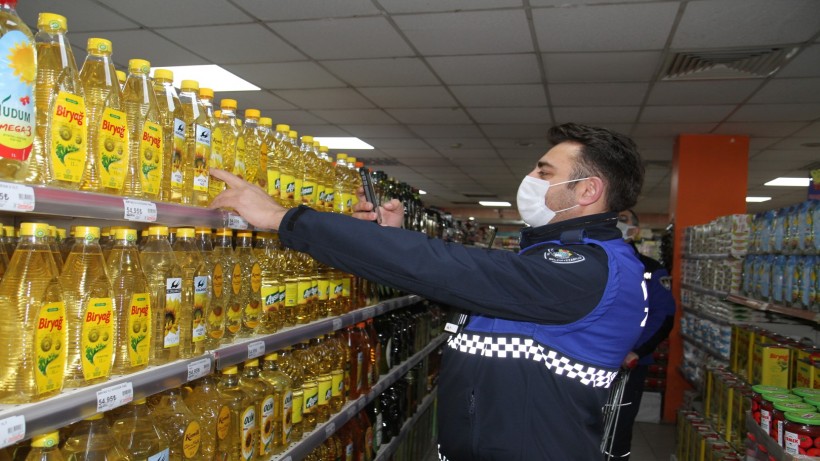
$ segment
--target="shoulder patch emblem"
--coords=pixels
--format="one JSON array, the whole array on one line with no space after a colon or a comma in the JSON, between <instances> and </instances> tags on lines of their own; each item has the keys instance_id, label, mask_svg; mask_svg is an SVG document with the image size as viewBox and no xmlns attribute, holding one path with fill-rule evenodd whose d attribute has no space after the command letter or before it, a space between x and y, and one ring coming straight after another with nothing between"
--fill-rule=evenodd
<instances>
[{"instance_id":1,"label":"shoulder patch emblem","mask_svg":"<svg viewBox=\"0 0 820 461\"><path fill-rule=\"evenodd\" d=\"M659 279L659 283L667 290L671 290L672 283L672 279L671 276L664 276Z\"/></svg>"},{"instance_id":2,"label":"shoulder patch emblem","mask_svg":"<svg viewBox=\"0 0 820 461\"><path fill-rule=\"evenodd\" d=\"M572 264L581 262L585 260L585 256L565 248L551 248L544 252L544 259L557 264Z\"/></svg>"}]
</instances>

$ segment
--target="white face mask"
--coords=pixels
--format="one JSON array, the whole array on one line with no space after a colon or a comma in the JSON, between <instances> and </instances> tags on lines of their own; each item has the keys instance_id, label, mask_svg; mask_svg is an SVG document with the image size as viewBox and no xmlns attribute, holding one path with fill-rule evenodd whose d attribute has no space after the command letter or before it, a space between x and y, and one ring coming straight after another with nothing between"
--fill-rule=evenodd
<instances>
[{"instance_id":1,"label":"white face mask","mask_svg":"<svg viewBox=\"0 0 820 461\"><path fill-rule=\"evenodd\" d=\"M551 210L546 204L546 195L551 185L548 180L544 180L530 176L525 176L520 185L517 194L517 204L518 210L524 222L533 227L543 226L547 224L554 218L557 213L563 212L579 206L578 204L572 206L567 208L555 211ZM570 180L554 184L551 186L555 186L580 181L589 178L579 178L581 179Z\"/></svg>"},{"instance_id":2,"label":"white face mask","mask_svg":"<svg viewBox=\"0 0 820 461\"><path fill-rule=\"evenodd\" d=\"M631 230L636 228L636 226L630 225L624 222L619 221L616 225L617 228L621 230L622 234L622 238L625 240L629 240L632 238L628 235Z\"/></svg>"}]
</instances>

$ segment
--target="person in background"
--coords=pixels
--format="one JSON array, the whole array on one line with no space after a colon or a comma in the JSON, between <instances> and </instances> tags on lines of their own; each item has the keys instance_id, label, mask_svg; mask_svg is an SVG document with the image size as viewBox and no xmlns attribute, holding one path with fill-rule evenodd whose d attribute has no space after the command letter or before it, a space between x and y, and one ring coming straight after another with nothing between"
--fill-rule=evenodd
<instances>
[{"instance_id":1,"label":"person in background","mask_svg":"<svg viewBox=\"0 0 820 461\"><path fill-rule=\"evenodd\" d=\"M211 170L212 175L229 186L211 202L214 208L232 208L257 228L278 230L281 243L340 270L466 311L445 328L452 334L445 348L438 390L439 456L450 461L556 461L601 459L601 440L605 431L602 409L622 362L640 336L647 313L643 267L617 228L617 212L635 205L642 186L644 170L634 142L626 136L601 128L568 123L549 129L551 148L538 159L519 187L516 201L523 220L531 226L522 230L521 253L466 246L431 238L424 234L398 228L404 219L401 204L391 201L382 206L382 226L371 223L377 216L361 193L356 218L299 207L288 210L279 205L260 188L222 170Z\"/></svg>"},{"instance_id":2,"label":"person in background","mask_svg":"<svg viewBox=\"0 0 820 461\"><path fill-rule=\"evenodd\" d=\"M611 459L620 461L629 460L631 451L631 442L633 425L639 409L649 367L653 362L653 353L659 344L667 338L673 327L676 306L674 298L671 293L671 279L667 270L656 260L639 253L634 243L640 232L638 215L631 209L619 213L617 227L622 231L623 239L631 245L642 264L647 281L649 314L643 331L636 345L624 360L623 368L631 370L624 392L621 411L616 428Z\"/></svg>"}]
</instances>

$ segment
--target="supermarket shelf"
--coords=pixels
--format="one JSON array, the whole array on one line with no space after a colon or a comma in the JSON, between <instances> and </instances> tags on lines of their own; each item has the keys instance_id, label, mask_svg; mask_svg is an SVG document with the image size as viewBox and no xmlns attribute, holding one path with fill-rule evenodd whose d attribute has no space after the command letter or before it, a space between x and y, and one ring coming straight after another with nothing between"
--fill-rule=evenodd
<instances>
[{"instance_id":1,"label":"supermarket shelf","mask_svg":"<svg viewBox=\"0 0 820 461\"><path fill-rule=\"evenodd\" d=\"M737 303L755 310L767 312L771 312L790 317L809 321L815 323L820 324L820 313L818 313L802 309L784 306L750 298L735 294L728 294L725 299L731 302Z\"/></svg>"},{"instance_id":2,"label":"supermarket shelf","mask_svg":"<svg viewBox=\"0 0 820 461\"><path fill-rule=\"evenodd\" d=\"M730 357L725 357L715 350L705 345L701 342L695 338L682 332L680 334L683 339L697 347L699 349L705 352L714 358L722 362L728 363Z\"/></svg>"},{"instance_id":3,"label":"supermarket shelf","mask_svg":"<svg viewBox=\"0 0 820 461\"><path fill-rule=\"evenodd\" d=\"M735 258L739 258L743 256L737 256L725 253L718 253L716 254L684 254L682 259L703 260L717 260Z\"/></svg>"},{"instance_id":4,"label":"supermarket shelf","mask_svg":"<svg viewBox=\"0 0 820 461\"><path fill-rule=\"evenodd\" d=\"M690 313L697 316L714 322L723 325L731 325L736 322L732 321L732 320L716 316L708 313L697 309L685 304L680 305L685 312Z\"/></svg>"},{"instance_id":5,"label":"supermarket shelf","mask_svg":"<svg viewBox=\"0 0 820 461\"><path fill-rule=\"evenodd\" d=\"M761 429L757 423L755 422L750 413L747 412L745 420L746 424L746 430L754 435L755 439L759 444L763 444L772 458L783 461L791 461L796 459L793 456L785 452L783 448L774 441L770 435ZM801 457L800 459L817 459L813 458Z\"/></svg>"},{"instance_id":6,"label":"supermarket shelf","mask_svg":"<svg viewBox=\"0 0 820 461\"><path fill-rule=\"evenodd\" d=\"M679 373L687 383L688 383L694 388L700 391L702 383L697 381L693 380L691 376L686 373L681 367L677 367Z\"/></svg>"},{"instance_id":7,"label":"supermarket shelf","mask_svg":"<svg viewBox=\"0 0 820 461\"><path fill-rule=\"evenodd\" d=\"M682 288L688 289L696 292L720 298L725 298L730 294L727 292L718 291L698 286L686 283L681 283Z\"/></svg>"},{"instance_id":8,"label":"supermarket shelf","mask_svg":"<svg viewBox=\"0 0 820 461\"><path fill-rule=\"evenodd\" d=\"M401 443L408 435L418 420L436 398L436 387L426 396L418 406L413 416L405 422L401 429L399 434L391 439L390 443L385 446L382 446L375 458L374 461L388 461L390 458L396 451Z\"/></svg>"},{"instance_id":9,"label":"supermarket shelf","mask_svg":"<svg viewBox=\"0 0 820 461\"><path fill-rule=\"evenodd\" d=\"M306 324L286 328L270 335L253 337L241 340L213 351L217 369L237 364L266 353L275 351L287 346L331 332L393 310L411 305L421 300L421 297L414 295L408 295L391 299L332 318L322 319Z\"/></svg>"},{"instance_id":10,"label":"supermarket shelf","mask_svg":"<svg viewBox=\"0 0 820 461\"><path fill-rule=\"evenodd\" d=\"M412 368L446 341L449 334L442 334L430 342L426 347L392 370L387 374L382 376L378 382L373 386L370 392L354 401L348 402L341 411L334 415L326 422L317 426L314 430L306 434L302 440L294 443L285 451L272 457L269 461L289 461L300 460L307 456L312 450L321 444L385 390L401 378Z\"/></svg>"}]
</instances>

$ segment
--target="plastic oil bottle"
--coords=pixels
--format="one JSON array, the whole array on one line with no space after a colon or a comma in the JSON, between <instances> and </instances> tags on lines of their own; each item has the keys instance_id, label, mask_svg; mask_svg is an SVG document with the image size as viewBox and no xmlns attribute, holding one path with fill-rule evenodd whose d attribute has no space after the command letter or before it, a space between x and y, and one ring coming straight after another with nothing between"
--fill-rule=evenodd
<instances>
[{"instance_id":1,"label":"plastic oil bottle","mask_svg":"<svg viewBox=\"0 0 820 461\"><path fill-rule=\"evenodd\" d=\"M64 459L59 448L59 431L54 431L33 437L31 441L31 451L26 455L25 461L63 461Z\"/></svg>"},{"instance_id":2,"label":"plastic oil bottle","mask_svg":"<svg viewBox=\"0 0 820 461\"><path fill-rule=\"evenodd\" d=\"M130 129L129 136L129 157L123 195L130 197L144 198L158 201L163 173L163 134L156 96L149 76L150 62L140 59L131 59L129 63L129 72L123 93L124 106Z\"/></svg>"},{"instance_id":3,"label":"plastic oil bottle","mask_svg":"<svg viewBox=\"0 0 820 461\"><path fill-rule=\"evenodd\" d=\"M343 330L337 330L332 337L327 340L331 348L330 354L332 361L331 377L332 381L332 392L330 404L332 413L338 413L346 402L346 387L345 370L349 370L349 358L350 354L344 336Z\"/></svg>"},{"instance_id":4,"label":"plastic oil bottle","mask_svg":"<svg viewBox=\"0 0 820 461\"><path fill-rule=\"evenodd\" d=\"M318 357L309 347L309 341L304 341L295 345L293 350L294 356L298 363L303 369L303 374L304 378L301 388L303 392L302 419L302 428L305 432L314 430L318 422L318 403L319 399L318 390Z\"/></svg>"},{"instance_id":5,"label":"plastic oil bottle","mask_svg":"<svg viewBox=\"0 0 820 461\"><path fill-rule=\"evenodd\" d=\"M127 76L125 72L124 71L116 70L116 74L117 78L120 88L121 92L124 88L125 82L127 78Z\"/></svg>"},{"instance_id":6,"label":"plastic oil bottle","mask_svg":"<svg viewBox=\"0 0 820 461\"><path fill-rule=\"evenodd\" d=\"M170 461L180 461L184 460L207 461L201 449L203 433L201 420L185 405L180 388L168 390L161 395L152 415L156 423L167 437L170 448Z\"/></svg>"},{"instance_id":7,"label":"plastic oil bottle","mask_svg":"<svg viewBox=\"0 0 820 461\"><path fill-rule=\"evenodd\" d=\"M179 97L183 110L183 114L186 127L186 147L187 151L184 155L182 161L183 180L185 184L186 194L190 193L191 205L205 207L209 202L209 176L208 164L211 154L211 132L212 126L198 97L199 83L193 80L183 80L181 84L181 90Z\"/></svg>"},{"instance_id":8,"label":"plastic oil bottle","mask_svg":"<svg viewBox=\"0 0 820 461\"><path fill-rule=\"evenodd\" d=\"M227 439L230 421L230 409L222 402L217 386L216 378L212 375L207 375L193 382L192 390L184 398L185 403L188 407L200 420L202 433L201 442L202 455L205 460L225 460L227 455Z\"/></svg>"},{"instance_id":9,"label":"plastic oil bottle","mask_svg":"<svg viewBox=\"0 0 820 461\"><path fill-rule=\"evenodd\" d=\"M145 399L136 399L115 414L111 426L113 436L133 461L153 461L168 460L170 455L169 442L165 434L161 431L150 413Z\"/></svg>"},{"instance_id":10,"label":"plastic oil bottle","mask_svg":"<svg viewBox=\"0 0 820 461\"><path fill-rule=\"evenodd\" d=\"M109 461L132 460L125 450L117 441L102 413L98 413L75 424L68 429L68 435L62 449L62 455L66 461Z\"/></svg>"},{"instance_id":11,"label":"plastic oil bottle","mask_svg":"<svg viewBox=\"0 0 820 461\"><path fill-rule=\"evenodd\" d=\"M258 260L261 272L261 284L260 295L262 302L262 312L258 332L264 334L271 334L282 328L283 323L285 288L284 279L280 276L278 264L279 260L279 252L274 238L278 241L278 234L263 232L257 232L254 253Z\"/></svg>"},{"instance_id":12,"label":"plastic oil bottle","mask_svg":"<svg viewBox=\"0 0 820 461\"><path fill-rule=\"evenodd\" d=\"M114 351L118 349L117 326L117 318L114 308L111 284L106 272L106 265L98 242L100 229L92 226L76 226L75 231L75 243L66 261L60 280L65 300L67 317L70 325L67 360L66 387L79 387L107 380L113 364Z\"/></svg>"},{"instance_id":13,"label":"plastic oil bottle","mask_svg":"<svg viewBox=\"0 0 820 461\"><path fill-rule=\"evenodd\" d=\"M301 138L300 150L301 160L301 182L301 202L296 204L303 204L309 206L314 205L317 188L317 179L315 174L313 148L313 137L304 135Z\"/></svg>"},{"instance_id":14,"label":"plastic oil bottle","mask_svg":"<svg viewBox=\"0 0 820 461\"><path fill-rule=\"evenodd\" d=\"M10 261L8 270L0 283L0 304L4 313L0 328L0 344L7 351L18 352L0 354L0 403L24 403L49 397L58 393L63 388L69 327L56 267L46 240L48 225L39 223L21 223L21 235L18 247Z\"/></svg>"},{"instance_id":15,"label":"plastic oil bottle","mask_svg":"<svg viewBox=\"0 0 820 461\"><path fill-rule=\"evenodd\" d=\"M221 290L222 294L225 316L225 338L230 341L237 336L242 328L243 305L241 298L243 273L241 265L235 256L232 245L233 231L229 228L219 228L216 233L216 238L214 242L214 257L216 261L214 267L214 298L216 299ZM222 290L218 287L220 275L222 279ZM220 268L216 269L218 264Z\"/></svg>"},{"instance_id":16,"label":"plastic oil bottle","mask_svg":"<svg viewBox=\"0 0 820 461\"><path fill-rule=\"evenodd\" d=\"M180 332L180 358L189 358L204 353L207 331L205 314L208 310L210 290L208 277L204 259L195 242L195 229L189 228L177 228L176 238L172 246L178 264L182 270L182 302L179 314Z\"/></svg>"},{"instance_id":17,"label":"plastic oil bottle","mask_svg":"<svg viewBox=\"0 0 820 461\"><path fill-rule=\"evenodd\" d=\"M222 99L220 102L220 110L221 114L220 121L222 128L223 151L222 158L224 169L240 177L244 177L245 173L245 141L243 133L236 116L237 106L236 100L232 99Z\"/></svg>"},{"instance_id":18,"label":"plastic oil bottle","mask_svg":"<svg viewBox=\"0 0 820 461\"><path fill-rule=\"evenodd\" d=\"M228 439L228 461L251 461L255 459L258 451L259 438L256 408L255 404L247 394L240 386L237 366L230 366L222 369L222 378L217 387L222 395L223 403L229 407L231 416L231 429Z\"/></svg>"},{"instance_id":19,"label":"plastic oil bottle","mask_svg":"<svg viewBox=\"0 0 820 461\"><path fill-rule=\"evenodd\" d=\"M153 226L148 228L148 236L145 246L140 255L140 262L147 278L151 297L151 305L153 312L151 355L150 365L157 365L176 360L179 356L180 331L179 310L182 304L182 273L168 239L168 228L164 226Z\"/></svg>"},{"instance_id":20,"label":"plastic oil bottle","mask_svg":"<svg viewBox=\"0 0 820 461\"><path fill-rule=\"evenodd\" d=\"M41 149L42 154L35 152L35 162L38 171L32 170L27 178L29 182L76 190L79 186L88 153L87 132L84 95L72 50L66 35L67 27L65 16L49 13L40 13L38 20L38 32L35 38L37 46L37 78L36 85L37 123L35 149Z\"/></svg>"},{"instance_id":21,"label":"plastic oil bottle","mask_svg":"<svg viewBox=\"0 0 820 461\"><path fill-rule=\"evenodd\" d=\"M278 368L278 353L273 353L265 355L260 377L268 383L273 389L274 402L273 437L274 441L272 453L278 453L284 450L291 442L293 402L292 382L290 378Z\"/></svg>"},{"instance_id":22,"label":"plastic oil bottle","mask_svg":"<svg viewBox=\"0 0 820 461\"><path fill-rule=\"evenodd\" d=\"M282 202L281 185L282 165L286 156L288 139L288 134L290 130L289 125L281 124L277 124L274 131L271 133L272 137L269 141L272 147L269 147L267 160L268 176L267 185L268 183L268 194L281 204L286 205Z\"/></svg>"},{"instance_id":23,"label":"plastic oil bottle","mask_svg":"<svg viewBox=\"0 0 820 461\"><path fill-rule=\"evenodd\" d=\"M258 184L271 195L271 191L274 187L269 185L268 181L269 177L269 171L278 172L278 164L273 166L274 167L269 169L268 162L275 148L275 131L273 130L272 119L268 117L260 117L257 130L259 134L260 140L259 173Z\"/></svg>"},{"instance_id":24,"label":"plastic oil bottle","mask_svg":"<svg viewBox=\"0 0 820 461\"><path fill-rule=\"evenodd\" d=\"M0 67L0 81L5 82L9 98L0 112L0 124L19 127L19 132L6 132L0 135L0 180L21 180L27 177L33 149L39 153L39 162L32 166L35 179L43 163L41 146L35 149L35 144L42 141L44 131L36 132L35 122L39 106L35 101L35 82L37 75L37 67L34 39L28 27L15 11L17 0L2 0L0 4L0 34L3 44L0 54L8 57L7 63ZM49 107L45 103L42 107Z\"/></svg>"},{"instance_id":25,"label":"plastic oil bottle","mask_svg":"<svg viewBox=\"0 0 820 461\"><path fill-rule=\"evenodd\" d=\"M303 166L302 158L298 146L295 146L297 132L292 130L287 133L287 139L282 143L280 162L280 202L284 207L292 208L301 203L301 186Z\"/></svg>"},{"instance_id":26,"label":"plastic oil bottle","mask_svg":"<svg viewBox=\"0 0 820 461\"><path fill-rule=\"evenodd\" d=\"M235 271L233 281L235 285L238 277L241 283L240 290L240 302L243 309L242 318L242 328L238 336L244 337L256 333L262 314L261 284L262 280L261 267L253 251L252 244L252 231L238 231L237 236L235 257L241 268L241 275L237 277Z\"/></svg>"},{"instance_id":27,"label":"plastic oil bottle","mask_svg":"<svg viewBox=\"0 0 820 461\"><path fill-rule=\"evenodd\" d=\"M62 272L63 260L56 242L57 236L57 230L56 226L49 225L49 234L47 238L48 243L52 253L58 272L60 273Z\"/></svg>"},{"instance_id":28,"label":"plastic oil bottle","mask_svg":"<svg viewBox=\"0 0 820 461\"><path fill-rule=\"evenodd\" d=\"M5 250L5 246L0 242L0 281L8 268L9 258ZM0 226L0 239L2 238L3 232L2 226ZM62 261L62 259L59 260Z\"/></svg>"},{"instance_id":29,"label":"plastic oil bottle","mask_svg":"<svg viewBox=\"0 0 820 461\"><path fill-rule=\"evenodd\" d=\"M127 120L122 103L122 96L112 60L112 45L109 40L98 38L90 38L87 43L87 56L80 72L80 79L83 86L85 97L88 132L89 154L80 186L81 190L117 195L121 195L125 179L129 148L129 134Z\"/></svg>"},{"instance_id":30,"label":"plastic oil bottle","mask_svg":"<svg viewBox=\"0 0 820 461\"><path fill-rule=\"evenodd\" d=\"M257 457L265 459L272 454L274 446L274 419L275 411L274 388L266 381L261 378L258 358L245 361L239 381L240 386L255 404L255 409L259 435L259 445L257 449Z\"/></svg>"},{"instance_id":31,"label":"plastic oil bottle","mask_svg":"<svg viewBox=\"0 0 820 461\"><path fill-rule=\"evenodd\" d=\"M185 143L185 134L182 108L176 90L173 85L173 72L166 69L155 69L153 89L158 105L158 110L163 136L162 146L163 170L162 174L160 199L167 202L182 203L184 194L182 178L181 163L182 153Z\"/></svg>"},{"instance_id":32,"label":"plastic oil bottle","mask_svg":"<svg viewBox=\"0 0 820 461\"><path fill-rule=\"evenodd\" d=\"M226 271L230 271L232 267L228 264L223 264L222 260L215 255L210 228L197 227L195 231L197 236L197 246L203 254L206 273L210 281L210 296L208 302L208 307L205 312L206 329L205 350L216 349L225 334L225 313L228 307L226 302L230 299L224 283Z\"/></svg>"},{"instance_id":33,"label":"plastic oil bottle","mask_svg":"<svg viewBox=\"0 0 820 461\"><path fill-rule=\"evenodd\" d=\"M304 392L302 388L304 380L304 368L294 355L292 347L286 347L279 352L279 361L280 369L290 380L292 388L292 414L291 421L292 425L291 434L291 440L296 441L300 440L304 434L303 421Z\"/></svg>"},{"instance_id":34,"label":"plastic oil bottle","mask_svg":"<svg viewBox=\"0 0 820 461\"><path fill-rule=\"evenodd\" d=\"M16 230L14 226L9 226L5 225L7 226L3 226L3 231L2 244L10 260L13 255L18 242L16 235Z\"/></svg>"},{"instance_id":35,"label":"plastic oil bottle","mask_svg":"<svg viewBox=\"0 0 820 461\"><path fill-rule=\"evenodd\" d=\"M262 139L258 131L260 112L258 109L246 109L244 113L245 117L242 127L245 144L245 174L244 179L250 183L259 185L259 180L262 176L259 171Z\"/></svg>"},{"instance_id":36,"label":"plastic oil bottle","mask_svg":"<svg viewBox=\"0 0 820 461\"><path fill-rule=\"evenodd\" d=\"M335 172L333 168L332 159L328 156L329 147L320 145L319 150L319 161L320 176L324 193L321 199L321 206L320 211L333 211L333 202L335 194L334 190L335 182Z\"/></svg>"},{"instance_id":37,"label":"plastic oil bottle","mask_svg":"<svg viewBox=\"0 0 820 461\"><path fill-rule=\"evenodd\" d=\"M219 113L220 117L218 117L214 108L214 93L212 89L201 87L199 92L200 100L204 109L206 117L211 125L211 153L208 162L209 168L224 169L223 158L224 147L223 142L222 126L220 122L221 112ZM224 182L211 176L209 180L208 193L209 202L225 189Z\"/></svg>"},{"instance_id":38,"label":"plastic oil bottle","mask_svg":"<svg viewBox=\"0 0 820 461\"><path fill-rule=\"evenodd\" d=\"M320 335L311 340L309 348L311 354L316 357L315 368L316 379L318 386L318 402L316 410L318 423L323 423L327 421L331 412L330 402L332 398L332 379L331 372L333 364L329 349L329 344L326 343L324 337Z\"/></svg>"},{"instance_id":39,"label":"plastic oil bottle","mask_svg":"<svg viewBox=\"0 0 820 461\"><path fill-rule=\"evenodd\" d=\"M114 231L114 245L106 261L107 271L112 283L114 306L118 321L116 334L118 346L114 356L113 372L117 374L134 372L146 367L150 361L153 329L153 315L148 284L140 262L140 256L136 246L136 229L120 228Z\"/></svg>"}]
</instances>

